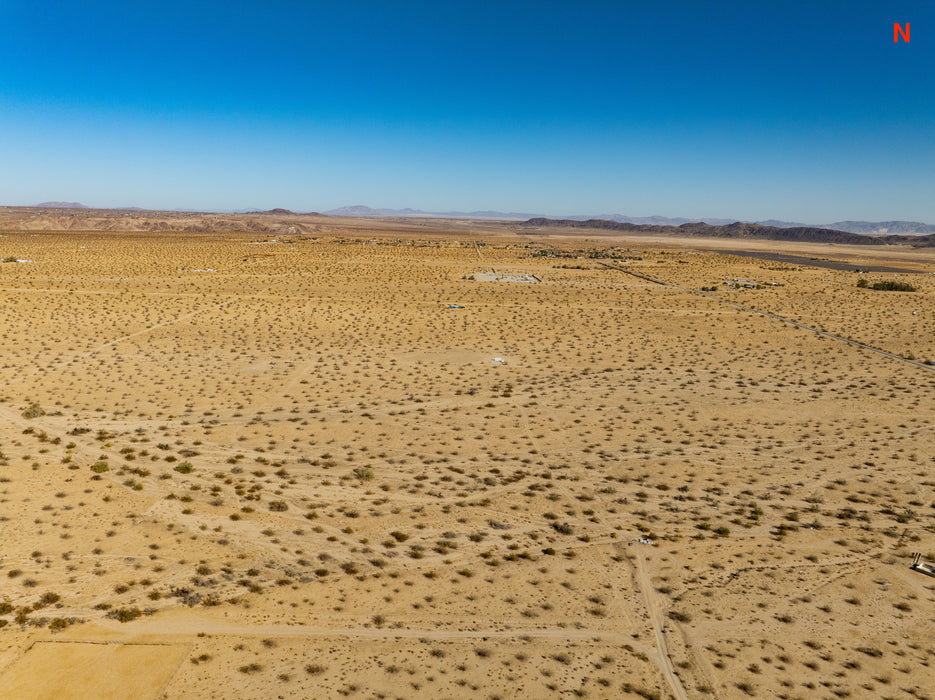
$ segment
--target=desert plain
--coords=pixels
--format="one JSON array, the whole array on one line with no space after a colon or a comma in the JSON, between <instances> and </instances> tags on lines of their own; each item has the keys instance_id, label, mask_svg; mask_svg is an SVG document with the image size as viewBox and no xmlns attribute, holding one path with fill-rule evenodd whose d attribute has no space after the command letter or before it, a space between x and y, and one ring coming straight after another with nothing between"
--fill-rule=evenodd
<instances>
[{"instance_id":1,"label":"desert plain","mask_svg":"<svg viewBox=\"0 0 935 700\"><path fill-rule=\"evenodd\" d=\"M914 552L935 558L935 249L672 239L583 230L530 233L508 224L455 221L374 221L323 217L277 229L145 230L123 216L56 228L23 220L0 228L0 419L0 698L550 698L932 698L935 675L935 580L909 568ZM857 272L729 254L740 247L908 272ZM856 287L858 279L910 281L916 292L888 292Z\"/></svg>"}]
</instances>

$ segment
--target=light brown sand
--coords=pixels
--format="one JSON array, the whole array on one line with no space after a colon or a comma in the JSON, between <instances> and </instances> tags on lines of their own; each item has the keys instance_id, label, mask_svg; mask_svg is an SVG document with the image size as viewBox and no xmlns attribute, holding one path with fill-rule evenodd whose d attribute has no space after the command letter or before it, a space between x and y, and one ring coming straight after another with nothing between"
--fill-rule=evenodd
<instances>
[{"instance_id":1,"label":"light brown sand","mask_svg":"<svg viewBox=\"0 0 935 700\"><path fill-rule=\"evenodd\" d=\"M36 261L0 264L0 598L14 608L0 617L0 688L22 688L27 667L39 673L28 693L101 665L117 678L127 646L104 647L113 658L91 660L38 640L166 643L187 650L183 664L145 663L151 698L345 697L931 697L934 581L907 569L913 551L935 558L932 425L935 372L879 356L686 291L663 287L596 265L587 254L613 245L626 266L689 288L718 285L717 295L920 360L935 359L935 276L914 275L915 293L859 291L854 274L697 252L672 239L513 237L508 226L478 232L437 222L414 231L382 222L347 222L272 243L250 233L3 233L0 254ZM507 284L463 279L480 270L535 274L541 284ZM931 252L860 251L862 255L935 269ZM762 290L724 290L725 277L779 282ZM107 616L123 609L144 613L125 624Z\"/></svg>"},{"instance_id":2,"label":"light brown sand","mask_svg":"<svg viewBox=\"0 0 935 700\"><path fill-rule=\"evenodd\" d=\"M60 642L37 642L4 674L2 692L4 697L38 700L102 700L155 697L174 673L188 650L185 644L168 645Z\"/></svg>"}]
</instances>

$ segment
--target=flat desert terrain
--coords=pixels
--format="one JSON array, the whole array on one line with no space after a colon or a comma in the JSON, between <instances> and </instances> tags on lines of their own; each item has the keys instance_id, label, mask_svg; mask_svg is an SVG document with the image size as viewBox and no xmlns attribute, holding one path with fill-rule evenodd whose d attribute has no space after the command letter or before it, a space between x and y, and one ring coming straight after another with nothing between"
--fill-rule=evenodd
<instances>
[{"instance_id":1,"label":"flat desert terrain","mask_svg":"<svg viewBox=\"0 0 935 700\"><path fill-rule=\"evenodd\" d=\"M7 698L698 698L935 698L935 579L910 569L913 552L935 562L935 366L935 275L826 269L709 251L741 249L935 272L935 250L587 235L523 235L515 226L458 222L321 220L274 236L252 231L0 230L0 328L0 696ZM857 288L857 280L911 282L914 293Z\"/></svg>"}]
</instances>

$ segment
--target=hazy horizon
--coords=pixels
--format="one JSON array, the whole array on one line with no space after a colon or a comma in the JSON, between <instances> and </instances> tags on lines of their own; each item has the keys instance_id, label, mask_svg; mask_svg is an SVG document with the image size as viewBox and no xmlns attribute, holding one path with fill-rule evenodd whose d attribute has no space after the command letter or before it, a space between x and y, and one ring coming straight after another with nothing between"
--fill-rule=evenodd
<instances>
[{"instance_id":1,"label":"hazy horizon","mask_svg":"<svg viewBox=\"0 0 935 700\"><path fill-rule=\"evenodd\" d=\"M483 218L496 218L496 214L506 217L544 217L557 219L576 218L626 217L632 219L655 219L720 222L732 222L736 221L781 223L790 225L825 226L836 223L850 222L861 223L882 223L893 222L931 224L930 222L894 219L874 221L845 218L834 221L792 221L787 219L765 218L745 219L727 216L694 217L689 215L656 213L648 214L637 214L622 212L565 212L557 214L548 214L541 212L502 211L485 208L465 210L431 211L416 207L374 207L364 204L345 205L331 209L315 208L304 210L290 209L286 207L240 207L236 209L204 208L178 208L151 209L133 205L99 206L64 199L25 204L0 203L0 207L38 208L43 206L54 209L150 211L162 211L180 213L203 213L236 214L264 213L277 209L283 209L297 215L318 214L344 216L356 216L352 213L335 213L341 210L362 208L379 212L389 212L384 216L392 216L398 213L410 212L415 216L433 217L449 215ZM62 206L68 204L79 205L75 207ZM363 216L380 216L377 214L366 214Z\"/></svg>"},{"instance_id":2,"label":"hazy horizon","mask_svg":"<svg viewBox=\"0 0 935 700\"><path fill-rule=\"evenodd\" d=\"M902 1L883 7L871 2L826 3L803 10L728 2L700 5L678 1L656 9L622 3L505 3L489 9L465 3L376 5L354 2L297 7L292 3L229 3L221 10L199 2L138 6L97 2L7 7L0 35L0 61L6 67L0 89L0 191L7 202L79 201L89 206L217 211L282 207L296 211L329 210L362 202L374 208L414 208L426 211L529 211L549 216L600 213L811 222L904 220L935 222L935 195L930 165L935 161L935 97L923 87L935 67L930 31L935 9L930 3ZM912 43L893 43L893 22L914 23Z\"/></svg>"}]
</instances>

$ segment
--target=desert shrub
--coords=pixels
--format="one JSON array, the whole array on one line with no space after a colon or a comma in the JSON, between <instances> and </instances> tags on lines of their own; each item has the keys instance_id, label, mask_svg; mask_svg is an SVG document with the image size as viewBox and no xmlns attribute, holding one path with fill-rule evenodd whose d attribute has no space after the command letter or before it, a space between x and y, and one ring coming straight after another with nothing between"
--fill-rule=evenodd
<instances>
[{"instance_id":1,"label":"desert shrub","mask_svg":"<svg viewBox=\"0 0 935 700\"><path fill-rule=\"evenodd\" d=\"M635 694L648 700L660 700L660 694L656 691L637 686L633 686L630 682L624 682L622 689L626 692Z\"/></svg>"},{"instance_id":2,"label":"desert shrub","mask_svg":"<svg viewBox=\"0 0 935 700\"><path fill-rule=\"evenodd\" d=\"M99 474L109 471L109 465L104 461L99 461L90 466L92 472Z\"/></svg>"},{"instance_id":3,"label":"desert shrub","mask_svg":"<svg viewBox=\"0 0 935 700\"><path fill-rule=\"evenodd\" d=\"M857 647L856 650L869 656L877 658L881 657L884 653L882 651L876 648L870 647Z\"/></svg>"},{"instance_id":4,"label":"desert shrub","mask_svg":"<svg viewBox=\"0 0 935 700\"><path fill-rule=\"evenodd\" d=\"M130 608L120 608L107 612L107 618L115 619L122 623L129 622L143 615L142 611L135 607Z\"/></svg>"},{"instance_id":5,"label":"desert shrub","mask_svg":"<svg viewBox=\"0 0 935 700\"><path fill-rule=\"evenodd\" d=\"M61 596L59 594L51 592L47 592L43 594L34 606L35 610L36 609L47 606L55 603L61 600Z\"/></svg>"},{"instance_id":6,"label":"desert shrub","mask_svg":"<svg viewBox=\"0 0 935 700\"><path fill-rule=\"evenodd\" d=\"M173 468L177 472L183 474L188 474L192 472L194 468L191 462L187 461L181 462Z\"/></svg>"},{"instance_id":7,"label":"desert shrub","mask_svg":"<svg viewBox=\"0 0 935 700\"><path fill-rule=\"evenodd\" d=\"M359 479L363 481L368 481L374 479L374 474L373 470L368 466L363 467L358 467L353 470L354 475Z\"/></svg>"},{"instance_id":8,"label":"desert shrub","mask_svg":"<svg viewBox=\"0 0 935 700\"><path fill-rule=\"evenodd\" d=\"M22 417L27 419L31 419L39 417L46 415L46 411L37 403L32 403L21 413Z\"/></svg>"},{"instance_id":9,"label":"desert shrub","mask_svg":"<svg viewBox=\"0 0 935 700\"><path fill-rule=\"evenodd\" d=\"M63 630L67 627L69 623L66 619L62 618L55 618L50 621L49 625L49 629L54 632Z\"/></svg>"},{"instance_id":10,"label":"desert shrub","mask_svg":"<svg viewBox=\"0 0 935 700\"><path fill-rule=\"evenodd\" d=\"M885 281L875 282L871 284L865 279L860 279L856 285L860 288L868 288L879 291L905 291L910 292L917 291L915 287L908 283L889 280Z\"/></svg>"},{"instance_id":11,"label":"desert shrub","mask_svg":"<svg viewBox=\"0 0 935 700\"><path fill-rule=\"evenodd\" d=\"M288 504L284 501L271 501L269 504L269 510L275 512L282 512L288 510Z\"/></svg>"}]
</instances>

